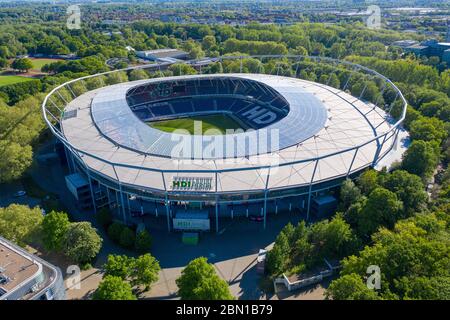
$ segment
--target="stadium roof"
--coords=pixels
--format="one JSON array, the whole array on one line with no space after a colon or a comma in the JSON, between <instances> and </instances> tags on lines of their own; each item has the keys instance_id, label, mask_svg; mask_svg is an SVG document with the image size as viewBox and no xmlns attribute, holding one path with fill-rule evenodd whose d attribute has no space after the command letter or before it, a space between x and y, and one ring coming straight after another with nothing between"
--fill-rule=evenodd
<instances>
[{"instance_id":1,"label":"stadium roof","mask_svg":"<svg viewBox=\"0 0 450 320\"><path fill-rule=\"evenodd\" d=\"M302 142L322 129L327 119L327 112L323 103L311 92L299 86L295 79L254 75L241 75L237 78L244 78L260 81L276 90L282 96L286 99L290 106L290 110L286 117L260 130L227 135L227 139L250 141L254 135L258 143L254 144L240 145L236 142L237 148L226 148L217 155L209 155L204 151L211 145L211 137L199 135L182 135L166 132L153 128L142 121L133 113L128 105L125 97L128 90L136 86L136 82L118 87L107 88L99 92L93 99L91 105L92 116L99 130L119 145L126 147L141 153L173 158L173 150L182 138L190 140L182 142L199 150L193 149L192 158L206 159L247 157L259 154L278 151ZM265 133L270 135L273 129L279 136L277 143L268 143L258 141L266 139ZM198 78L214 78L225 77L222 75L179 76L176 80ZM149 83L160 82L162 79L151 79L144 82ZM262 153L255 145L264 147ZM229 74L226 78L233 78ZM171 78L165 78L165 82Z\"/></svg>"},{"instance_id":2,"label":"stadium roof","mask_svg":"<svg viewBox=\"0 0 450 320\"><path fill-rule=\"evenodd\" d=\"M152 80L144 80L120 84L88 92L71 101L65 108L66 113L76 111L71 117L64 117L61 125L63 133L70 144L78 149L110 162L122 164L114 166L88 155L82 155L82 159L90 168L107 177L120 180L122 184L145 187L157 190L168 190L167 184L174 176L213 177L217 192L237 192L245 190L257 190L282 188L307 184L346 175L350 168L354 171L371 165L377 153L377 141L371 141L357 150L343 151L366 142L391 128L385 112L372 104L366 103L341 90L317 83L293 78L259 74L228 74L223 76L248 78L269 84L289 99L292 107L297 104L298 114L287 123L283 135L290 146L270 154L224 159L190 160L167 158L125 148L114 142L117 133L122 132L126 138L128 131L138 132L137 127L143 127L137 118L132 119L132 114L126 107L125 92L132 87ZM108 114L100 112L93 117L98 123L94 123L91 113L96 113L102 108L109 110L118 110L124 113L112 114L115 125L106 137L99 129L100 117ZM395 135L388 135L380 154L389 150ZM268 169L259 167L280 165L270 170L270 179L266 179L269 173ZM303 107L309 112L308 116L302 115L300 111ZM129 121L133 121L137 128L131 128ZM297 144L293 144L292 137L299 139ZM315 159L323 157L316 165ZM323 114L327 117L323 123Z\"/></svg>"}]
</instances>

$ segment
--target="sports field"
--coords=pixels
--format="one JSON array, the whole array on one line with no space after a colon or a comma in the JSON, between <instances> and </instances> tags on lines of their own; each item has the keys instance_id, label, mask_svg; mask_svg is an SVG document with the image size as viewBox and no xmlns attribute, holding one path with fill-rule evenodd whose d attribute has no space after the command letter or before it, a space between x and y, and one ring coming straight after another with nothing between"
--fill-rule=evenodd
<instances>
[{"instance_id":1,"label":"sports field","mask_svg":"<svg viewBox=\"0 0 450 320\"><path fill-rule=\"evenodd\" d=\"M37 59L32 59L33 68L32 69L37 71L41 71L41 69L44 65L59 61L61 60L57 59L52 59L41 58Z\"/></svg>"},{"instance_id":2,"label":"sports field","mask_svg":"<svg viewBox=\"0 0 450 320\"><path fill-rule=\"evenodd\" d=\"M183 118L170 120L157 121L148 123L151 127L167 132L172 132L178 129L183 129L187 130L191 134L198 134L198 132L195 132L194 123L197 122L198 127L201 123L202 134L203 134L210 129L216 129L225 134L227 129L231 129L235 130L243 127L239 124L232 118L225 114L217 114L215 115L195 116L187 118ZM211 134L210 132L205 134Z\"/></svg>"},{"instance_id":3,"label":"sports field","mask_svg":"<svg viewBox=\"0 0 450 320\"><path fill-rule=\"evenodd\" d=\"M0 75L0 87L3 86L10 85L23 82L35 80L35 79L30 78L26 77L10 75L4 76Z\"/></svg>"}]
</instances>

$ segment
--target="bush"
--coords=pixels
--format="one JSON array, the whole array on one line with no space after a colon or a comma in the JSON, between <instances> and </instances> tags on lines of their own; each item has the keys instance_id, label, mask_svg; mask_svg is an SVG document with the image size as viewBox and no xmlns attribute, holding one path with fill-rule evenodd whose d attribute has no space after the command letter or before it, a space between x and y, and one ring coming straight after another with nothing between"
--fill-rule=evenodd
<instances>
[{"instance_id":1,"label":"bush","mask_svg":"<svg viewBox=\"0 0 450 320\"><path fill-rule=\"evenodd\" d=\"M135 248L137 252L142 253L150 250L151 244L152 246L152 239L150 235L147 230L141 230L137 235L135 241Z\"/></svg>"},{"instance_id":2,"label":"bush","mask_svg":"<svg viewBox=\"0 0 450 320\"><path fill-rule=\"evenodd\" d=\"M108 228L107 232L109 237L115 242L119 242L121 237L121 234L123 230L126 226L122 223L118 222L113 222Z\"/></svg>"},{"instance_id":3,"label":"bush","mask_svg":"<svg viewBox=\"0 0 450 320\"><path fill-rule=\"evenodd\" d=\"M133 231L129 228L125 226L122 230L121 235L120 233L119 244L122 246L126 248L132 248L135 242L135 235Z\"/></svg>"},{"instance_id":4,"label":"bush","mask_svg":"<svg viewBox=\"0 0 450 320\"><path fill-rule=\"evenodd\" d=\"M102 208L97 212L96 219L99 224L106 228L112 223L112 216L110 211L106 208Z\"/></svg>"},{"instance_id":5,"label":"bush","mask_svg":"<svg viewBox=\"0 0 450 320\"><path fill-rule=\"evenodd\" d=\"M93 228L89 222L79 222L75 223L72 223L66 233L63 245L63 250L66 256L76 263L83 264L90 262L97 255L101 248L102 244L102 240L95 228Z\"/></svg>"}]
</instances>

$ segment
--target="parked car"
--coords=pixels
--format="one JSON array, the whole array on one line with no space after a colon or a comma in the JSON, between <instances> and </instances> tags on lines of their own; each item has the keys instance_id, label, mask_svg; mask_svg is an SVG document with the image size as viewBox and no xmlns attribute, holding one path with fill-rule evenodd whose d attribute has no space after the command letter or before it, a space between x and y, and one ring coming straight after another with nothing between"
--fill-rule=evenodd
<instances>
[{"instance_id":1,"label":"parked car","mask_svg":"<svg viewBox=\"0 0 450 320\"><path fill-rule=\"evenodd\" d=\"M249 217L250 221L254 221L259 222L263 221L263 217L259 215L250 215Z\"/></svg>"},{"instance_id":2,"label":"parked car","mask_svg":"<svg viewBox=\"0 0 450 320\"><path fill-rule=\"evenodd\" d=\"M18 192L14 193L14 197L21 197L26 195L26 191L20 190L21 191L16 191Z\"/></svg>"}]
</instances>

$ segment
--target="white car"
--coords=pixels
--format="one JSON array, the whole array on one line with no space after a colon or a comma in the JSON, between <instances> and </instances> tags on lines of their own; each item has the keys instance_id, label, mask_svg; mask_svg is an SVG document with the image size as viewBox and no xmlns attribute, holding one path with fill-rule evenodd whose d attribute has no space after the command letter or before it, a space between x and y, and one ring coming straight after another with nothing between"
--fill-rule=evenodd
<instances>
[{"instance_id":1,"label":"white car","mask_svg":"<svg viewBox=\"0 0 450 320\"><path fill-rule=\"evenodd\" d=\"M26 191L20 190L21 191L17 191L14 195L14 197L21 197L26 195Z\"/></svg>"}]
</instances>

